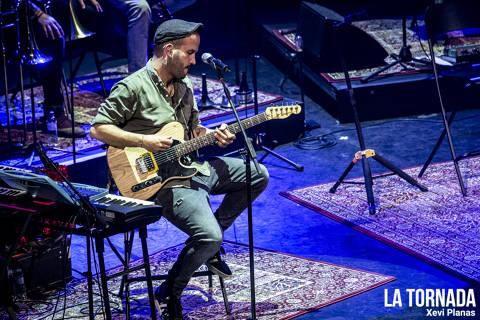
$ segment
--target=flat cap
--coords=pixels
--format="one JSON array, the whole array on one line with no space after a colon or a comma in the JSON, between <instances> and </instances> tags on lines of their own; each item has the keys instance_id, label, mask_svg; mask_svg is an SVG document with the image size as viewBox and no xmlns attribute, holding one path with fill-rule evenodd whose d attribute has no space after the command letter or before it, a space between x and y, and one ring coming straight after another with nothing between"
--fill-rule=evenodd
<instances>
[{"instance_id":1,"label":"flat cap","mask_svg":"<svg viewBox=\"0 0 480 320\"><path fill-rule=\"evenodd\" d=\"M158 26L154 37L154 41L155 45L170 41L179 39L187 37L193 33L199 31L203 27L203 23L198 23L190 22L179 19L171 19L164 22Z\"/></svg>"}]
</instances>

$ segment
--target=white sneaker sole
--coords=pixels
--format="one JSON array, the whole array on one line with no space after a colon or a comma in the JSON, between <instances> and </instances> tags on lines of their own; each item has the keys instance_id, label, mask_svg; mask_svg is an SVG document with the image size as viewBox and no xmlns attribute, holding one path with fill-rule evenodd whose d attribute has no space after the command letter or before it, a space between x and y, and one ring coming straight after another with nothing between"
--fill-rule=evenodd
<instances>
[{"instance_id":1,"label":"white sneaker sole","mask_svg":"<svg viewBox=\"0 0 480 320\"><path fill-rule=\"evenodd\" d=\"M209 271L210 271L216 275L221 277L225 279L233 278L232 277L233 275L226 274L218 269L207 263L206 264L206 265Z\"/></svg>"},{"instance_id":2,"label":"white sneaker sole","mask_svg":"<svg viewBox=\"0 0 480 320\"><path fill-rule=\"evenodd\" d=\"M156 298L154 299L155 305L155 306L159 315L161 316L164 310L166 309L167 305L166 303L160 303Z\"/></svg>"}]
</instances>

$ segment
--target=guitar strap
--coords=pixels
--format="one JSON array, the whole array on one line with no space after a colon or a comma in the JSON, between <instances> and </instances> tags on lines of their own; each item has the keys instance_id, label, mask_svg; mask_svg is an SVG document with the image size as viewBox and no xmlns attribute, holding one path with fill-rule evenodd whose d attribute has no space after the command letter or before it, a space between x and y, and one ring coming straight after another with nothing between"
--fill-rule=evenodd
<instances>
[{"instance_id":1,"label":"guitar strap","mask_svg":"<svg viewBox=\"0 0 480 320\"><path fill-rule=\"evenodd\" d=\"M192 129L189 125L189 123L187 119L186 118L183 108L180 109L184 121L183 123L181 122L185 127L187 131L187 137L188 135L189 139L191 138L195 138L194 133ZM199 149L195 150L196 158L197 160L199 157ZM178 122L178 119L177 120Z\"/></svg>"},{"instance_id":2,"label":"guitar strap","mask_svg":"<svg viewBox=\"0 0 480 320\"><path fill-rule=\"evenodd\" d=\"M181 108L182 118L183 116L184 121L183 125L184 125L187 131L188 136L191 137L192 137L193 132L190 127L186 118L183 108Z\"/></svg>"}]
</instances>

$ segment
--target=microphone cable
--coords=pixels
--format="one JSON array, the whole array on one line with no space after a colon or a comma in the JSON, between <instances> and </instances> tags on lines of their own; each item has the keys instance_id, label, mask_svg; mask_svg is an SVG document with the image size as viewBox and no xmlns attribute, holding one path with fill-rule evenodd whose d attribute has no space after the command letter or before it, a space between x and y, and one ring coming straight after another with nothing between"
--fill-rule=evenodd
<instances>
[{"instance_id":1,"label":"microphone cable","mask_svg":"<svg viewBox=\"0 0 480 320\"><path fill-rule=\"evenodd\" d=\"M307 150L316 150L328 148L333 146L337 144L336 140L332 133L328 133L323 135L311 136L302 138L294 142L294 146L300 149Z\"/></svg>"}]
</instances>

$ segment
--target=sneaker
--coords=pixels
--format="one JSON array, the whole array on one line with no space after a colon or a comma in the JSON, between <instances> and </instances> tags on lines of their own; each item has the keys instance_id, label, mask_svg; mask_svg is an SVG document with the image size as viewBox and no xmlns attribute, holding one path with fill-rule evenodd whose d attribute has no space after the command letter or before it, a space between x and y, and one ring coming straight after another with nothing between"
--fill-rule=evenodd
<instances>
[{"instance_id":1,"label":"sneaker","mask_svg":"<svg viewBox=\"0 0 480 320\"><path fill-rule=\"evenodd\" d=\"M226 263L222 260L220 255L220 251L214 255L214 256L207 260L206 265L211 272L223 278L228 278L232 277L232 272L231 270Z\"/></svg>"},{"instance_id":2,"label":"sneaker","mask_svg":"<svg viewBox=\"0 0 480 320\"><path fill-rule=\"evenodd\" d=\"M167 289L166 280L161 286L157 288L154 294L155 298L155 304L158 312L162 317L163 320L185 320L182 313L183 309L182 309L180 297L177 297L170 294Z\"/></svg>"},{"instance_id":3,"label":"sneaker","mask_svg":"<svg viewBox=\"0 0 480 320\"><path fill-rule=\"evenodd\" d=\"M62 114L58 116L57 121L57 125L58 135L62 137L72 138L72 122L69 120L65 114ZM75 138L81 138L86 136L86 134L82 128L75 126L74 129L74 134Z\"/></svg>"}]
</instances>

